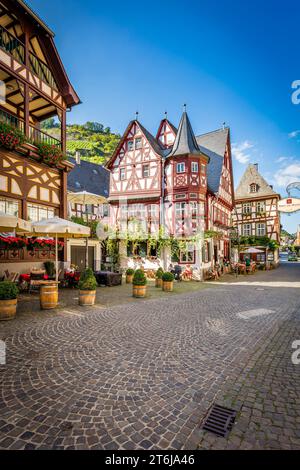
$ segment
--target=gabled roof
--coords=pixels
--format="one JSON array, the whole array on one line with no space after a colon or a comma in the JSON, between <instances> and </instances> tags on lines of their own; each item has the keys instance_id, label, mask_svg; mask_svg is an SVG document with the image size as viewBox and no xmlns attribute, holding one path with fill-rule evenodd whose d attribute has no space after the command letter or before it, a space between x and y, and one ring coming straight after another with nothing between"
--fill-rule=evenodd
<instances>
[{"instance_id":1,"label":"gabled roof","mask_svg":"<svg viewBox=\"0 0 300 470\"><path fill-rule=\"evenodd\" d=\"M266 181L261 175L258 170L258 166L253 164L249 164L239 183L238 187L235 192L235 200L240 199L257 198L267 196L271 196L278 195L273 189ZM250 193L250 185L254 183L258 185L258 189L256 193Z\"/></svg>"},{"instance_id":2,"label":"gabled roof","mask_svg":"<svg viewBox=\"0 0 300 470\"><path fill-rule=\"evenodd\" d=\"M30 20L36 29L38 35L43 47L43 51L46 54L48 65L52 72L59 89L68 107L71 107L80 103L80 99L77 94L70 81L56 47L54 41L54 33L32 9L24 0L10 0L13 4L10 10L16 13L19 12Z\"/></svg>"},{"instance_id":3,"label":"gabled roof","mask_svg":"<svg viewBox=\"0 0 300 470\"><path fill-rule=\"evenodd\" d=\"M215 193L219 192L220 181L221 177L224 158L229 132L229 128L224 128L201 135L196 137L197 143L202 153L206 154L210 157L210 161L208 165L207 170L208 185L209 189Z\"/></svg>"},{"instance_id":4,"label":"gabled roof","mask_svg":"<svg viewBox=\"0 0 300 470\"><path fill-rule=\"evenodd\" d=\"M106 168L110 168L112 164L117 156L125 141L127 137L128 133L133 125L133 124L137 124L155 152L160 155L162 156L165 154L165 150L161 145L155 138L140 122L136 120L133 120L129 122L129 123L118 145L113 154L106 164Z\"/></svg>"},{"instance_id":5,"label":"gabled roof","mask_svg":"<svg viewBox=\"0 0 300 470\"><path fill-rule=\"evenodd\" d=\"M68 175L67 187L69 191L74 192L79 192L85 190L88 192L106 197L110 196L109 195L109 180L110 178L109 171L102 166L85 160L81 160L80 164L76 164L76 160L73 158L69 158L70 162L75 165L74 168Z\"/></svg>"},{"instance_id":6,"label":"gabled roof","mask_svg":"<svg viewBox=\"0 0 300 470\"><path fill-rule=\"evenodd\" d=\"M168 157L175 156L190 154L195 154L199 155L201 152L197 143L191 124L186 111L184 111L181 119L177 133L176 138L171 151L168 155Z\"/></svg>"}]
</instances>

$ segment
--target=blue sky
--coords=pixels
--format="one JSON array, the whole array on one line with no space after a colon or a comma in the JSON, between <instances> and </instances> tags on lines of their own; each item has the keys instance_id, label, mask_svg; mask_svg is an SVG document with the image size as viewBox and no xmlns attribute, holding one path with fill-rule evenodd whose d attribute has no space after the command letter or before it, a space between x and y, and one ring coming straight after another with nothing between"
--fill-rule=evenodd
<instances>
[{"instance_id":1,"label":"blue sky","mask_svg":"<svg viewBox=\"0 0 300 470\"><path fill-rule=\"evenodd\" d=\"M300 179L300 106L292 103L292 81L300 80L299 59L300 48L299 31L300 4L295 0L284 2L280 0L251 0L243 2L235 0L135 1L70 0L45 2L41 0L29 0L30 5L56 33L56 43L70 78L83 103L68 116L69 122L99 121L113 130L122 133L137 109L140 114L140 120L154 134L166 109L173 124L178 125L183 103L187 103L189 115L196 134L220 128L224 121L230 126L233 146L235 184L236 186L248 162L257 163L263 176L285 197L285 188L288 183ZM300 221L300 212L291 216L282 216L283 227L294 233Z\"/></svg>"}]
</instances>

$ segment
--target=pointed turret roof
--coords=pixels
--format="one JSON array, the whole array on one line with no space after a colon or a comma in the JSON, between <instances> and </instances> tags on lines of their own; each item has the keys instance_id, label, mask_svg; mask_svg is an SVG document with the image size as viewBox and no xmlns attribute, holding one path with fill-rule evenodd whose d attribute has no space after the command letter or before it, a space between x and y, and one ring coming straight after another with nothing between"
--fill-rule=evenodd
<instances>
[{"instance_id":1,"label":"pointed turret roof","mask_svg":"<svg viewBox=\"0 0 300 470\"><path fill-rule=\"evenodd\" d=\"M188 154L196 154L198 155L202 153L197 143L191 124L186 111L184 111L180 122L176 138L172 149L168 157L173 156L178 156Z\"/></svg>"},{"instance_id":2,"label":"pointed turret roof","mask_svg":"<svg viewBox=\"0 0 300 470\"><path fill-rule=\"evenodd\" d=\"M235 200L241 199L256 198L267 196L273 196L277 194L261 175L258 170L258 164L249 164L245 172L242 177L238 186L235 192ZM250 192L250 184L257 184L257 192L253 193Z\"/></svg>"}]
</instances>

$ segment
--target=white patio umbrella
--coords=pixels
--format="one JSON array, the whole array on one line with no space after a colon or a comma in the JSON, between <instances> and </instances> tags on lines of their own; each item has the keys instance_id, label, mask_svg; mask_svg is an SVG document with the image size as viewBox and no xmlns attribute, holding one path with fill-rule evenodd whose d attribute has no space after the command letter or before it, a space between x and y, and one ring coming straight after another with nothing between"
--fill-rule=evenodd
<instances>
[{"instance_id":1,"label":"white patio umbrella","mask_svg":"<svg viewBox=\"0 0 300 470\"><path fill-rule=\"evenodd\" d=\"M264 251L256 248L251 247L246 250L240 252L242 253L245 254L251 254L264 253Z\"/></svg>"},{"instance_id":2,"label":"white patio umbrella","mask_svg":"<svg viewBox=\"0 0 300 470\"><path fill-rule=\"evenodd\" d=\"M104 204L108 202L106 198L103 196L92 193L85 191L80 191L82 192L68 193L68 202L71 203L85 205L85 206L90 205L95 205ZM88 266L88 237L86 240L86 264L86 269ZM87 207L85 207L86 217L86 221L88 224L88 218Z\"/></svg>"},{"instance_id":3,"label":"white patio umbrella","mask_svg":"<svg viewBox=\"0 0 300 470\"><path fill-rule=\"evenodd\" d=\"M44 220L37 222L32 222L32 227L31 236L54 236L56 243L55 257L56 269L56 281L58 281L58 238L82 238L90 236L90 228L58 217L53 218Z\"/></svg>"},{"instance_id":4,"label":"white patio umbrella","mask_svg":"<svg viewBox=\"0 0 300 470\"><path fill-rule=\"evenodd\" d=\"M22 219L21 219L16 216L0 212L0 232L22 232L22 233L31 231L31 223Z\"/></svg>"}]
</instances>

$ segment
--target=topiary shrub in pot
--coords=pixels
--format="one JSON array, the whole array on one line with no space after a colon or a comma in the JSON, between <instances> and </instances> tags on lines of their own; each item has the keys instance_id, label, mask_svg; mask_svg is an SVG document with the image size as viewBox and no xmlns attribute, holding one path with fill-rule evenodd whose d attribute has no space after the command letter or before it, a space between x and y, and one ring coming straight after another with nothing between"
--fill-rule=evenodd
<instances>
[{"instance_id":1,"label":"topiary shrub in pot","mask_svg":"<svg viewBox=\"0 0 300 470\"><path fill-rule=\"evenodd\" d=\"M0 284L0 320L3 321L13 320L16 316L17 300L18 294L19 292L17 286L13 282L7 281L2 281Z\"/></svg>"},{"instance_id":2,"label":"topiary shrub in pot","mask_svg":"<svg viewBox=\"0 0 300 470\"><path fill-rule=\"evenodd\" d=\"M127 284L131 284L133 279L134 271L135 273L134 269L130 268L129 267L126 271L126 282Z\"/></svg>"},{"instance_id":3,"label":"topiary shrub in pot","mask_svg":"<svg viewBox=\"0 0 300 470\"><path fill-rule=\"evenodd\" d=\"M163 285L162 286L163 291L170 292L174 291L173 290L174 282L174 276L173 274L169 272L165 272L162 276Z\"/></svg>"},{"instance_id":4,"label":"topiary shrub in pot","mask_svg":"<svg viewBox=\"0 0 300 470\"><path fill-rule=\"evenodd\" d=\"M141 298L145 297L146 293L147 279L145 274L143 270L139 269L137 270L136 270L134 274L132 284L133 282L133 297L140 298Z\"/></svg>"},{"instance_id":5,"label":"topiary shrub in pot","mask_svg":"<svg viewBox=\"0 0 300 470\"><path fill-rule=\"evenodd\" d=\"M91 268L86 268L82 273L78 284L79 290L79 305L84 306L91 306L95 304L97 282L93 272Z\"/></svg>"},{"instance_id":6,"label":"topiary shrub in pot","mask_svg":"<svg viewBox=\"0 0 300 470\"><path fill-rule=\"evenodd\" d=\"M160 266L156 272L156 279L155 286L159 288L163 287L162 286L162 276L164 272L164 271Z\"/></svg>"}]
</instances>

